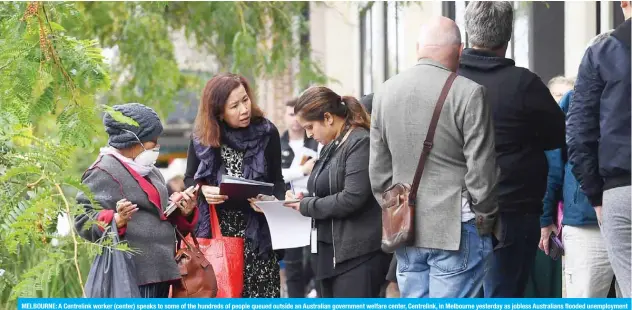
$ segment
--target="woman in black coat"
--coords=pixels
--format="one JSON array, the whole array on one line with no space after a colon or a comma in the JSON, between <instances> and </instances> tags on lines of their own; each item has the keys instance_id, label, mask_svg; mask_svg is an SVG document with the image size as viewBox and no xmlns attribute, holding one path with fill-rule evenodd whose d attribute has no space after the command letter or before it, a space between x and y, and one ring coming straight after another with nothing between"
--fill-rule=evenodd
<instances>
[{"instance_id":1,"label":"woman in black coat","mask_svg":"<svg viewBox=\"0 0 632 310\"><path fill-rule=\"evenodd\" d=\"M308 181L309 197L303 197L299 194L296 198L290 191L286 195L286 200L297 198L301 199L300 203L294 203L286 205L299 211L303 215L314 219L312 232L316 235L317 243L311 245L315 258L316 280L320 282L322 297L379 297L388 267L388 258L381 250L381 210L372 193L369 178L368 164L369 158L369 117L362 105L353 97L342 97L326 87L312 87L301 95L295 108L295 113L299 122L310 136L320 143L325 145Z\"/></svg>"},{"instance_id":2,"label":"woman in black coat","mask_svg":"<svg viewBox=\"0 0 632 310\"><path fill-rule=\"evenodd\" d=\"M252 93L245 78L232 74L222 74L214 77L206 84L196 120L191 142L189 147L185 183L189 186L197 183L201 184L200 217L195 233L198 237L209 238L211 234L209 211L209 205L216 205L222 235L229 237L243 237L245 242L244 255L244 284L242 297L256 297L261 298L280 297L280 276L279 261L281 257L273 251L268 225L263 214L256 211L247 201L231 200L226 195L220 195L219 186L222 175L245 178L274 184L274 193L277 198L282 198L285 190L280 161L280 139L278 130L270 121L263 117L262 111L252 100Z\"/></svg>"}]
</instances>

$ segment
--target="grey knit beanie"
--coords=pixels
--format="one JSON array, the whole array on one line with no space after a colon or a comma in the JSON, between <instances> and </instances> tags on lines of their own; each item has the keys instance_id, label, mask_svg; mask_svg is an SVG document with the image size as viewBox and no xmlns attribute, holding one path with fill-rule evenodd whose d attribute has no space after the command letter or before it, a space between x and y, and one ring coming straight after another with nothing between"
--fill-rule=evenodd
<instances>
[{"instance_id":1,"label":"grey knit beanie","mask_svg":"<svg viewBox=\"0 0 632 310\"><path fill-rule=\"evenodd\" d=\"M152 109L144 105L137 103L130 103L126 104L118 105L113 106L113 109L120 112L124 115L131 118L136 121L139 125L138 127L122 123L114 120L107 112L103 119L103 123L109 136L108 144L113 147L119 149L127 148L139 143L138 140L142 142L152 141L156 140L161 135L163 128L158 114ZM139 138L137 139L134 134ZM127 131L133 132L133 134Z\"/></svg>"}]
</instances>

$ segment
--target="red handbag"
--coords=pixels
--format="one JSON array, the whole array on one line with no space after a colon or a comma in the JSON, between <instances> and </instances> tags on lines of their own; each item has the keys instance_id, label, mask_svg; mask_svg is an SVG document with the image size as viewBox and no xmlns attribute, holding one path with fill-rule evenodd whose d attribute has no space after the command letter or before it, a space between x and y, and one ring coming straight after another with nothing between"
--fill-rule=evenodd
<instances>
[{"instance_id":1,"label":"red handbag","mask_svg":"<svg viewBox=\"0 0 632 310\"><path fill-rule=\"evenodd\" d=\"M210 239L202 238L196 238L199 244L199 248L206 258L211 264L215 273L218 290L216 298L238 298L242 297L243 287L244 259L244 239L239 237L226 237L222 236L216 209L214 205L209 206L211 229L212 234ZM186 238L192 240L190 235Z\"/></svg>"}]
</instances>

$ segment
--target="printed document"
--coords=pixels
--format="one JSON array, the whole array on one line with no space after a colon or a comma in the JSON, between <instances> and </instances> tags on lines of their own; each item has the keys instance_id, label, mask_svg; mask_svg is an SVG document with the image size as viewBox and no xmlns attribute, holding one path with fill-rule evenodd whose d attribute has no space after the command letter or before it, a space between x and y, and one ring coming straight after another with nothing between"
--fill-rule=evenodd
<instances>
[{"instance_id":1,"label":"printed document","mask_svg":"<svg viewBox=\"0 0 632 310\"><path fill-rule=\"evenodd\" d=\"M263 212L268 223L269 228L271 235L273 250L303 247L310 244L311 218L305 217L299 212L291 208L284 206L285 201L260 201L255 203Z\"/></svg>"}]
</instances>

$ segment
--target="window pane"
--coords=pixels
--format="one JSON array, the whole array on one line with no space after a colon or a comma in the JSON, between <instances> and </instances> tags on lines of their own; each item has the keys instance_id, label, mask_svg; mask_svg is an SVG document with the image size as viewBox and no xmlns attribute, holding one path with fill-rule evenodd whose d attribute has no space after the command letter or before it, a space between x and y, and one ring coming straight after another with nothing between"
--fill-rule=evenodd
<instances>
[{"instance_id":1,"label":"window pane","mask_svg":"<svg viewBox=\"0 0 632 310\"><path fill-rule=\"evenodd\" d=\"M470 46L467 44L469 44L466 39L465 23L464 14L465 16L466 2L464 1L455 1L455 22L458 26L460 30L461 36L461 40L464 44L464 46Z\"/></svg>"},{"instance_id":2,"label":"window pane","mask_svg":"<svg viewBox=\"0 0 632 310\"><path fill-rule=\"evenodd\" d=\"M514 55L513 59L515 60L517 66L529 68L529 19L531 3L515 1L514 4L515 11L513 36L514 44Z\"/></svg>"},{"instance_id":3,"label":"window pane","mask_svg":"<svg viewBox=\"0 0 632 310\"><path fill-rule=\"evenodd\" d=\"M396 2L387 2L387 31L386 29L387 36L387 58L388 66L387 79L395 75L399 72L399 43L399 6Z\"/></svg>"},{"instance_id":4,"label":"window pane","mask_svg":"<svg viewBox=\"0 0 632 310\"><path fill-rule=\"evenodd\" d=\"M381 39L383 44L385 44L383 36L384 36L384 13L385 7L378 7L384 4L380 2L375 2L371 9L371 17L370 21L371 25L371 56L372 54L371 63L371 73L373 80L371 89L374 89L376 85L379 85L384 81L379 79L384 77L386 55L384 55L384 46L377 43Z\"/></svg>"},{"instance_id":5,"label":"window pane","mask_svg":"<svg viewBox=\"0 0 632 310\"><path fill-rule=\"evenodd\" d=\"M402 38L404 34L404 22L405 11L401 5L397 5L397 25L396 29L398 41L397 42L398 68L398 73L406 69L404 66L405 62L406 54L408 47Z\"/></svg>"},{"instance_id":6,"label":"window pane","mask_svg":"<svg viewBox=\"0 0 632 310\"><path fill-rule=\"evenodd\" d=\"M513 46L513 38L508 42L508 46L507 51L505 57L507 58L514 59Z\"/></svg>"},{"instance_id":7,"label":"window pane","mask_svg":"<svg viewBox=\"0 0 632 310\"><path fill-rule=\"evenodd\" d=\"M372 59L373 55L372 50L372 21L371 10L367 10L362 18L363 18L363 30L364 38L363 42L364 46L362 47L363 51L362 67L363 67L362 85L364 94L363 95L371 93L373 88L372 81L373 77L372 70Z\"/></svg>"}]
</instances>

